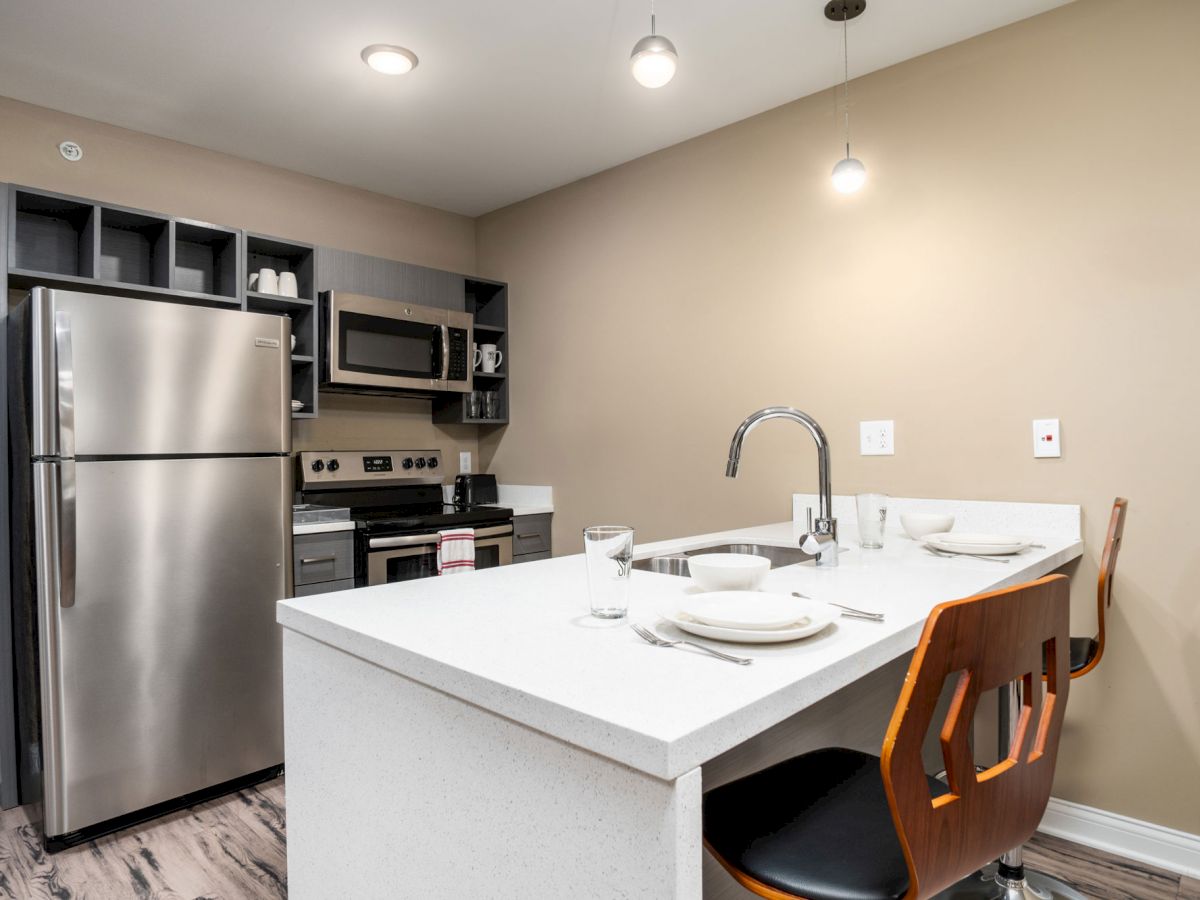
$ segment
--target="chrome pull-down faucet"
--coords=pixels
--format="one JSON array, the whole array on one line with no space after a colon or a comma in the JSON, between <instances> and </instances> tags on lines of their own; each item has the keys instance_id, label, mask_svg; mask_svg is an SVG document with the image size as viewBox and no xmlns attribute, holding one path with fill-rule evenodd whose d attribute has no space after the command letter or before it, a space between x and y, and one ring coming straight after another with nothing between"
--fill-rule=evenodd
<instances>
[{"instance_id":1,"label":"chrome pull-down faucet","mask_svg":"<svg viewBox=\"0 0 1200 900\"><path fill-rule=\"evenodd\" d=\"M832 515L832 497L828 440L818 423L809 415L797 409L786 407L768 407L751 414L736 430L731 442L726 472L727 477L736 478L738 473L742 444L747 434L764 421L777 418L794 421L806 428L816 443L818 456L819 514L814 524L810 521L808 530L800 538L799 545L802 550L816 557L816 566L836 566L838 562L837 521Z\"/></svg>"}]
</instances>

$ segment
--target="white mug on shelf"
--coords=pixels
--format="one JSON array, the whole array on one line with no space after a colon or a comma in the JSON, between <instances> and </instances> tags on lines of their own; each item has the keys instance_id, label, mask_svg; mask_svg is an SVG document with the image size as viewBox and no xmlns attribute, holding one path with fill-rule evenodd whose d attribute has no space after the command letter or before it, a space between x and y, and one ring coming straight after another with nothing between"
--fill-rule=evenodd
<instances>
[{"instance_id":1,"label":"white mug on shelf","mask_svg":"<svg viewBox=\"0 0 1200 900\"><path fill-rule=\"evenodd\" d=\"M254 272L249 274L248 279L248 290L253 291L257 290L257 285L259 278L259 272Z\"/></svg>"},{"instance_id":2,"label":"white mug on shelf","mask_svg":"<svg viewBox=\"0 0 1200 900\"><path fill-rule=\"evenodd\" d=\"M292 351L294 352L296 348L297 344L297 337L294 333L290 337L290 346Z\"/></svg>"},{"instance_id":3,"label":"white mug on shelf","mask_svg":"<svg viewBox=\"0 0 1200 900\"><path fill-rule=\"evenodd\" d=\"M485 373L495 373L498 369L504 356L495 344L484 344L479 347L481 353L482 363L482 371Z\"/></svg>"},{"instance_id":4,"label":"white mug on shelf","mask_svg":"<svg viewBox=\"0 0 1200 900\"><path fill-rule=\"evenodd\" d=\"M481 364L482 356L478 343L472 343L473 351L473 369L478 370Z\"/></svg>"},{"instance_id":5,"label":"white mug on shelf","mask_svg":"<svg viewBox=\"0 0 1200 900\"><path fill-rule=\"evenodd\" d=\"M263 268L258 271L257 287L257 291L261 293L272 294L279 294L279 277L274 269L268 268Z\"/></svg>"},{"instance_id":6,"label":"white mug on shelf","mask_svg":"<svg viewBox=\"0 0 1200 900\"><path fill-rule=\"evenodd\" d=\"M298 283L295 273L288 271L281 271L278 276L278 294L287 297L298 297Z\"/></svg>"}]
</instances>

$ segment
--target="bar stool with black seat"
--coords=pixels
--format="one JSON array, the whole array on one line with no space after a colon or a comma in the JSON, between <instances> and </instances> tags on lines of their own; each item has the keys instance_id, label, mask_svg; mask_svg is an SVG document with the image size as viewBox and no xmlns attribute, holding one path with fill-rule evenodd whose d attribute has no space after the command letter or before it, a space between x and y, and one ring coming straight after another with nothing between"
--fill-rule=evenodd
<instances>
[{"instance_id":1,"label":"bar stool with black seat","mask_svg":"<svg viewBox=\"0 0 1200 900\"><path fill-rule=\"evenodd\" d=\"M995 865L986 867L975 878L965 881L949 896L956 900L1086 900L1085 896L1060 880L1039 871L1027 869L1024 863L1022 846L1017 846L1004 854ZM1112 601L1113 582L1122 541L1128 499L1117 497L1114 502L1101 559L1097 590L1098 631L1096 637L1071 637L1069 655L1070 679L1078 678L1093 670L1099 663L1104 652L1106 631L1106 611ZM1000 710L1001 726L999 730L1002 754L1015 724L1009 711L1020 706L1019 693L1009 690L1001 697Z\"/></svg>"},{"instance_id":2,"label":"bar stool with black seat","mask_svg":"<svg viewBox=\"0 0 1200 900\"><path fill-rule=\"evenodd\" d=\"M1106 609L1111 606L1113 583L1117 560L1122 542L1128 499L1118 497L1114 502L1105 543L1101 559L1097 595L1098 632L1095 637L1072 637L1070 649L1071 678L1078 678L1093 670L1099 663L1105 648L1106 624Z\"/></svg>"},{"instance_id":3,"label":"bar stool with black seat","mask_svg":"<svg viewBox=\"0 0 1200 900\"><path fill-rule=\"evenodd\" d=\"M890 723L880 757L848 749L825 749L804 754L710 791L704 798L704 846L739 883L754 894L773 900L913 900L933 897L1033 835L1049 799L1069 684L1069 590L1065 576L1051 576L1029 584L937 606L929 616ZM1026 688L1009 753L995 766L977 773L969 740L975 708L981 694L1016 680ZM947 676L956 678L950 709L938 732L946 766L948 785L927 776L921 751ZM1032 688L1043 667L1043 654L1047 657L1045 694Z\"/></svg>"}]
</instances>

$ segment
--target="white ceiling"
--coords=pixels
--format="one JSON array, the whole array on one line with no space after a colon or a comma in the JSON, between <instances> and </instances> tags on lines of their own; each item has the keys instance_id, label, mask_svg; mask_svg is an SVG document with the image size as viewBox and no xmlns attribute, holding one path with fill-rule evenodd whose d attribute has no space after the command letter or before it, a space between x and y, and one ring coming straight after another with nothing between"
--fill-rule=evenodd
<instances>
[{"instance_id":1,"label":"white ceiling","mask_svg":"<svg viewBox=\"0 0 1200 900\"><path fill-rule=\"evenodd\" d=\"M657 0L659 30L678 46L681 68L671 85L653 92L636 85L628 70L632 44L648 31L649 0L203 0L4 0L0 5L0 94L60 110L474 216L831 86L840 79L840 27L824 19L821 0ZM865 15L850 24L851 76L864 74L1058 6L1068 0L869 0ZM421 65L406 77L385 77L366 68L358 54L371 43L399 43L418 53Z\"/></svg>"}]
</instances>

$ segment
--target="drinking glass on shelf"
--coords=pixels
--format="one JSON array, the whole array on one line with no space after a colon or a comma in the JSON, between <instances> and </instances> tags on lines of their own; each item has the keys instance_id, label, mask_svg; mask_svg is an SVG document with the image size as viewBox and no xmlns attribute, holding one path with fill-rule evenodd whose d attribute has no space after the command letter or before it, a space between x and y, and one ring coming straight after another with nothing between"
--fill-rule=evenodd
<instances>
[{"instance_id":1,"label":"drinking glass on shelf","mask_svg":"<svg viewBox=\"0 0 1200 900\"><path fill-rule=\"evenodd\" d=\"M472 391L465 396L466 418L471 419L476 419L480 418L481 405L482 399L482 392L478 391Z\"/></svg>"},{"instance_id":2,"label":"drinking glass on shelf","mask_svg":"<svg viewBox=\"0 0 1200 900\"><path fill-rule=\"evenodd\" d=\"M483 411L483 417L487 419L499 419L499 391L487 391L483 393L482 407Z\"/></svg>"},{"instance_id":3,"label":"drinking glass on shelf","mask_svg":"<svg viewBox=\"0 0 1200 900\"><path fill-rule=\"evenodd\" d=\"M624 617L628 613L630 576L634 545L634 528L626 526L592 526L584 529L584 539L591 613L594 617L611 619Z\"/></svg>"},{"instance_id":4,"label":"drinking glass on shelf","mask_svg":"<svg viewBox=\"0 0 1200 900\"><path fill-rule=\"evenodd\" d=\"M880 493L861 493L856 495L859 536L862 549L882 549L884 542L888 496Z\"/></svg>"}]
</instances>

